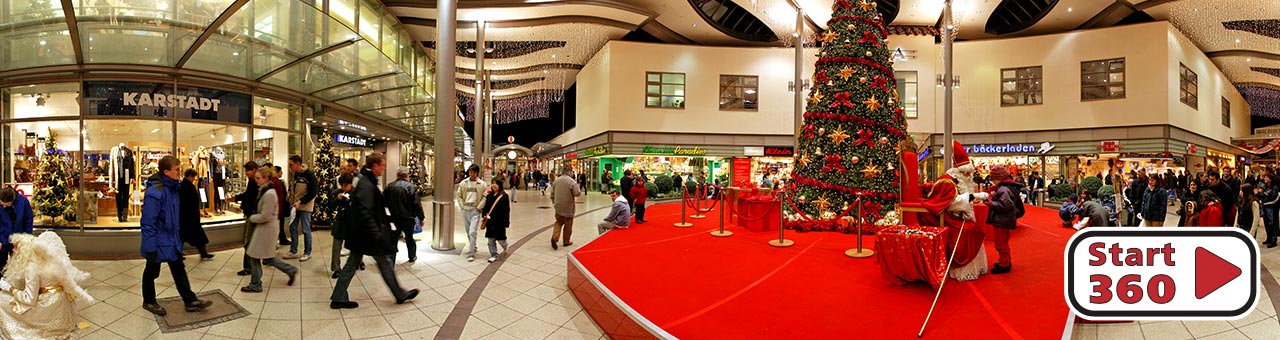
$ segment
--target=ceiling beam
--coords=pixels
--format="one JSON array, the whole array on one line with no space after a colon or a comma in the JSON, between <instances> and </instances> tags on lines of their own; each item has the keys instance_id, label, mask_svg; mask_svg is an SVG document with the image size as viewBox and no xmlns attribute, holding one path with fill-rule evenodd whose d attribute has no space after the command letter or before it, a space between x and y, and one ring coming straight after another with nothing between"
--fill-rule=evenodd
<instances>
[{"instance_id":1,"label":"ceiling beam","mask_svg":"<svg viewBox=\"0 0 1280 340\"><path fill-rule=\"evenodd\" d=\"M533 72L540 70L553 69L562 69L581 70L585 65L566 63L547 63L545 64L540 64L524 67L512 69L492 70L485 69L486 71L494 75L515 75ZM455 69L458 74L475 75L475 69L459 67Z\"/></svg>"},{"instance_id":2,"label":"ceiling beam","mask_svg":"<svg viewBox=\"0 0 1280 340\"><path fill-rule=\"evenodd\" d=\"M419 86L416 84L408 85L397 87L383 89L352 95L339 98L333 100L334 102L338 102L344 100L374 94L392 91L400 90L414 87Z\"/></svg>"},{"instance_id":3,"label":"ceiling beam","mask_svg":"<svg viewBox=\"0 0 1280 340\"><path fill-rule=\"evenodd\" d=\"M74 10L75 8L72 0L61 0L61 6L64 14L65 20L69 30L69 37L71 40L75 58L77 64L84 64L84 58L78 25L78 21Z\"/></svg>"},{"instance_id":4,"label":"ceiling beam","mask_svg":"<svg viewBox=\"0 0 1280 340\"><path fill-rule=\"evenodd\" d=\"M320 50L307 55L279 67L257 78L256 81L261 82L282 71L296 65L317 57L321 55L329 53L355 44L357 40L362 39L357 37Z\"/></svg>"},{"instance_id":5,"label":"ceiling beam","mask_svg":"<svg viewBox=\"0 0 1280 340\"><path fill-rule=\"evenodd\" d=\"M523 19L490 21L486 21L488 28L518 28L553 25L557 24L578 23L596 24L618 28L630 31L639 27L639 24L634 24L602 17L577 15L567 15L563 16L557 16ZM402 16L398 18L402 24L430 27L436 27L436 22L434 19L417 17L406 17ZM475 21L459 21L456 29L475 29L477 24Z\"/></svg>"},{"instance_id":6,"label":"ceiling beam","mask_svg":"<svg viewBox=\"0 0 1280 340\"><path fill-rule=\"evenodd\" d=\"M612 0L547 0L535 2L524 0L469 0L467 1L459 1L457 5L459 9L500 8L525 7L557 6L562 5L585 5L611 8L629 12L649 17L657 17L658 13L642 7L630 4L632 1ZM437 0L383 0L383 5L389 8L394 7L429 8L433 9L437 8Z\"/></svg>"},{"instance_id":7,"label":"ceiling beam","mask_svg":"<svg viewBox=\"0 0 1280 340\"><path fill-rule=\"evenodd\" d=\"M371 80L378 79L385 77L399 74L399 72L387 72L389 73L380 74L358 79L343 83L335 85L311 92L310 95L314 95L318 93L357 83Z\"/></svg>"},{"instance_id":8,"label":"ceiling beam","mask_svg":"<svg viewBox=\"0 0 1280 340\"><path fill-rule=\"evenodd\" d=\"M1209 52L1205 53L1207 57L1212 58L1235 57L1241 57L1258 58L1277 61L1280 61L1280 54L1270 53L1252 50L1223 50L1219 51Z\"/></svg>"},{"instance_id":9,"label":"ceiling beam","mask_svg":"<svg viewBox=\"0 0 1280 340\"><path fill-rule=\"evenodd\" d=\"M175 66L177 68L183 68L196 51L228 20L241 8L249 2L249 0L236 0L214 20L191 45L180 59ZM71 0L63 0L64 3Z\"/></svg>"}]
</instances>

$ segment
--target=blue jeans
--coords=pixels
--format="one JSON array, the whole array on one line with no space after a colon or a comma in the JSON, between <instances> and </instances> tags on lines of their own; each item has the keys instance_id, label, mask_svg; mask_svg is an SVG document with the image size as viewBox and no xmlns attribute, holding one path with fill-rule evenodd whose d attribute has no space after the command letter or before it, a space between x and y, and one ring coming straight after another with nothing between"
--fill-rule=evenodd
<instances>
[{"instance_id":1,"label":"blue jeans","mask_svg":"<svg viewBox=\"0 0 1280 340\"><path fill-rule=\"evenodd\" d=\"M466 228L469 242L470 254L474 255L477 251L477 233L481 217L481 212L478 210L473 210L463 209L463 218Z\"/></svg>"},{"instance_id":2,"label":"blue jeans","mask_svg":"<svg viewBox=\"0 0 1280 340\"><path fill-rule=\"evenodd\" d=\"M340 302L344 302L349 301L348 288L356 270L360 267L364 255L359 252L353 250L348 257L347 261L343 268L339 271L339 276L331 296L331 301ZM394 270L394 254L386 256L371 256L375 261L384 283L388 286L389 290L397 300L406 296L407 292L399 286Z\"/></svg>"},{"instance_id":3,"label":"blue jeans","mask_svg":"<svg viewBox=\"0 0 1280 340\"><path fill-rule=\"evenodd\" d=\"M262 288L261 278L263 273L262 266L264 263L270 265L279 269L286 274L296 274L299 269L273 257L259 261L255 259L250 259L251 275L251 280L249 284L249 288L257 290Z\"/></svg>"},{"instance_id":4,"label":"blue jeans","mask_svg":"<svg viewBox=\"0 0 1280 340\"><path fill-rule=\"evenodd\" d=\"M301 227L301 231L305 236L305 255L310 255L312 252L312 243L311 218L312 212L297 210L293 220L290 225L291 234L293 241L290 247L291 253L296 254L298 253L298 244L300 243L299 234L299 227Z\"/></svg>"}]
</instances>

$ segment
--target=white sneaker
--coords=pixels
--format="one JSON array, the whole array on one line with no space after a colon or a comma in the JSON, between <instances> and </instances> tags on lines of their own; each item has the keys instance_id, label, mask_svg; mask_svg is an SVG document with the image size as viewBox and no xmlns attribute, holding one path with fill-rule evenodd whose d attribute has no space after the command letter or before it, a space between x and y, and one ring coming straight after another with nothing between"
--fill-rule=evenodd
<instances>
[{"instance_id":1,"label":"white sneaker","mask_svg":"<svg viewBox=\"0 0 1280 340\"><path fill-rule=\"evenodd\" d=\"M311 256L309 255L304 255L300 257L300 262L304 262L307 261L311 259Z\"/></svg>"},{"instance_id":2,"label":"white sneaker","mask_svg":"<svg viewBox=\"0 0 1280 340\"><path fill-rule=\"evenodd\" d=\"M475 260L475 257L473 255L469 255L467 259L468 262L471 262Z\"/></svg>"},{"instance_id":3,"label":"white sneaker","mask_svg":"<svg viewBox=\"0 0 1280 340\"><path fill-rule=\"evenodd\" d=\"M489 263L492 263L496 261L497 259L497 257L490 257L488 260Z\"/></svg>"},{"instance_id":4,"label":"white sneaker","mask_svg":"<svg viewBox=\"0 0 1280 340\"><path fill-rule=\"evenodd\" d=\"M298 254L290 252L281 257L284 259L296 259L300 257Z\"/></svg>"},{"instance_id":5,"label":"white sneaker","mask_svg":"<svg viewBox=\"0 0 1280 340\"><path fill-rule=\"evenodd\" d=\"M346 249L342 249L340 252L340 256L347 256L350 254L350 250Z\"/></svg>"}]
</instances>

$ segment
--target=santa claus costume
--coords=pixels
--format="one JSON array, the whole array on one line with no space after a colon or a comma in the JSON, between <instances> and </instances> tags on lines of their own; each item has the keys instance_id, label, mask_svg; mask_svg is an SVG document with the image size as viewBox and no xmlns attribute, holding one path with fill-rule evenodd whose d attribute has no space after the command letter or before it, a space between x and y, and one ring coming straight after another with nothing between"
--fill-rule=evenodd
<instances>
[{"instance_id":1,"label":"santa claus costume","mask_svg":"<svg viewBox=\"0 0 1280 340\"><path fill-rule=\"evenodd\" d=\"M971 162L963 146L958 142L954 142L952 154L954 165L941 176L930 186L924 189L925 194L921 205L929 212L920 214L919 221L922 226L946 227L947 250L952 253L952 268L948 276L961 281L974 280L987 272L987 260L983 242L985 235L974 217L973 201L989 198L985 192L976 192L973 177L976 168Z\"/></svg>"}]
</instances>

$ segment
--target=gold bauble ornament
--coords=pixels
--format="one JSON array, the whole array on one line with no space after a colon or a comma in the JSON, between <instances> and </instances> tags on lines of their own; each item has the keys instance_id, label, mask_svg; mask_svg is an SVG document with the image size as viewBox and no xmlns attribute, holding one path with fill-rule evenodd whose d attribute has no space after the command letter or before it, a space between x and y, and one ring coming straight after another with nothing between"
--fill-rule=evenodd
<instances>
[{"instance_id":1,"label":"gold bauble ornament","mask_svg":"<svg viewBox=\"0 0 1280 340\"><path fill-rule=\"evenodd\" d=\"M887 137L880 137L879 142L879 143L883 145L887 145L889 141Z\"/></svg>"},{"instance_id":2,"label":"gold bauble ornament","mask_svg":"<svg viewBox=\"0 0 1280 340\"><path fill-rule=\"evenodd\" d=\"M872 57L873 55L874 54L870 51L867 51L865 54L866 57Z\"/></svg>"},{"instance_id":3,"label":"gold bauble ornament","mask_svg":"<svg viewBox=\"0 0 1280 340\"><path fill-rule=\"evenodd\" d=\"M825 128L819 128L818 131L818 135L824 135L825 133Z\"/></svg>"},{"instance_id":4,"label":"gold bauble ornament","mask_svg":"<svg viewBox=\"0 0 1280 340\"><path fill-rule=\"evenodd\" d=\"M848 30L852 30L856 29L856 25L852 24L848 24L847 27Z\"/></svg>"},{"instance_id":5,"label":"gold bauble ornament","mask_svg":"<svg viewBox=\"0 0 1280 340\"><path fill-rule=\"evenodd\" d=\"M867 78L865 77L860 77L859 80L860 83L865 83L867 80Z\"/></svg>"},{"instance_id":6,"label":"gold bauble ornament","mask_svg":"<svg viewBox=\"0 0 1280 340\"><path fill-rule=\"evenodd\" d=\"M857 164L860 160L861 159L857 156L853 156L850 160L851 163L853 164Z\"/></svg>"}]
</instances>

